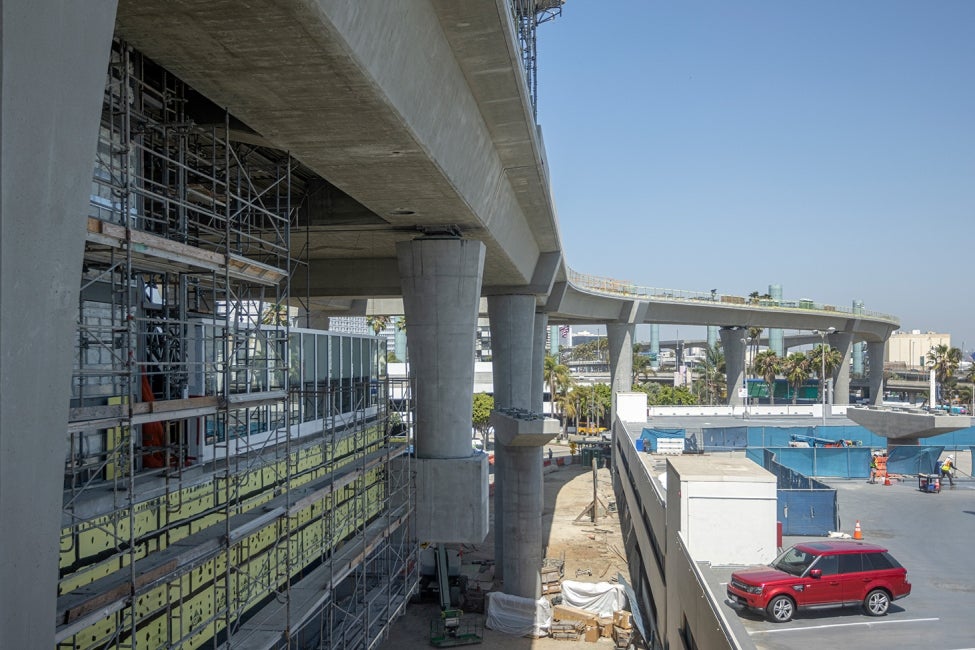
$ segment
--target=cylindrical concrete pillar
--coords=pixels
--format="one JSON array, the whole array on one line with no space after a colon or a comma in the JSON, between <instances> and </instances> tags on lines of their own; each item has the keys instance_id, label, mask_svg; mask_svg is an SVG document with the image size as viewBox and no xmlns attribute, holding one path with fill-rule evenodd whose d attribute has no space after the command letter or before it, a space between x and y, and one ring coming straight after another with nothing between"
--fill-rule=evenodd
<instances>
[{"instance_id":1,"label":"cylindrical concrete pillar","mask_svg":"<svg viewBox=\"0 0 975 650\"><path fill-rule=\"evenodd\" d=\"M27 0L5 0L2 4L0 39L2 114L0 121L0 224L0 347L3 371L0 378L0 648L45 648L53 646L57 590L65 453L73 348L92 179L116 9L116 0L44 3Z\"/></svg>"},{"instance_id":2,"label":"cylindrical concrete pillar","mask_svg":"<svg viewBox=\"0 0 975 650\"><path fill-rule=\"evenodd\" d=\"M727 404L733 406L740 406L745 402L739 394L739 389L744 387L745 344L746 330L737 328L721 328L719 334L721 339L726 368Z\"/></svg>"},{"instance_id":3,"label":"cylindrical concrete pillar","mask_svg":"<svg viewBox=\"0 0 975 650\"><path fill-rule=\"evenodd\" d=\"M829 336L829 343L840 352L842 358L837 368L833 372L833 399L831 403L839 405L848 405L850 389L850 363L852 358L853 344L853 333L837 332Z\"/></svg>"},{"instance_id":4,"label":"cylindrical concrete pillar","mask_svg":"<svg viewBox=\"0 0 975 650\"><path fill-rule=\"evenodd\" d=\"M768 333L769 348L776 353L779 357L783 357L785 352L783 330L780 328L769 328ZM782 286L777 284L769 285L769 294L772 304L779 304L782 299Z\"/></svg>"},{"instance_id":5,"label":"cylindrical concrete pillar","mask_svg":"<svg viewBox=\"0 0 975 650\"><path fill-rule=\"evenodd\" d=\"M534 296L529 294L513 295L488 296L488 307L492 344L492 365L495 409L513 408L531 410L535 309L536 301ZM521 506L517 501L509 503L512 498L517 499L509 488L512 480L518 481L518 477L512 477L510 454L512 449L502 444L494 444L494 509L495 577L503 580L506 576L506 546L515 543L506 538L506 512L517 511Z\"/></svg>"},{"instance_id":6,"label":"cylindrical concrete pillar","mask_svg":"<svg viewBox=\"0 0 975 650\"><path fill-rule=\"evenodd\" d=\"M416 380L416 454L418 458L464 458L472 455L471 436L475 339L485 248L482 242L449 237L424 237L396 244L406 317L409 324L408 348L412 374Z\"/></svg>"},{"instance_id":7,"label":"cylindrical concrete pillar","mask_svg":"<svg viewBox=\"0 0 975 650\"><path fill-rule=\"evenodd\" d=\"M719 329L717 326L710 326L710 324L707 328L707 344L709 348L713 349L716 345L718 341L719 335L718 333Z\"/></svg>"},{"instance_id":8,"label":"cylindrical concrete pillar","mask_svg":"<svg viewBox=\"0 0 975 650\"><path fill-rule=\"evenodd\" d=\"M635 325L627 323L609 323L607 327L607 339L610 361L611 387L611 408L610 429L614 428L618 392L628 392L632 390L633 359L633 340L635 332Z\"/></svg>"},{"instance_id":9,"label":"cylindrical concrete pillar","mask_svg":"<svg viewBox=\"0 0 975 650\"><path fill-rule=\"evenodd\" d=\"M536 313L534 323L534 338L532 350L531 406L532 411L538 413L544 413L544 393L545 389L544 380L544 370L546 354L546 348L545 343L548 332L548 316L544 313ZM551 398L553 404L551 412L554 413L554 394Z\"/></svg>"},{"instance_id":10,"label":"cylindrical concrete pillar","mask_svg":"<svg viewBox=\"0 0 975 650\"><path fill-rule=\"evenodd\" d=\"M874 405L880 405L883 400L884 354L886 341L871 341L867 343L867 355L869 364L868 368L869 378L870 403Z\"/></svg>"},{"instance_id":11,"label":"cylindrical concrete pillar","mask_svg":"<svg viewBox=\"0 0 975 650\"><path fill-rule=\"evenodd\" d=\"M491 334L494 399L496 409L511 408L531 410L532 402L532 388L533 351L535 335L535 296L526 295L501 295L487 297Z\"/></svg>"},{"instance_id":12,"label":"cylindrical concrete pillar","mask_svg":"<svg viewBox=\"0 0 975 650\"><path fill-rule=\"evenodd\" d=\"M542 527L541 518L543 506L542 474L543 450L541 446L512 446L507 448L510 470L506 475L503 524L504 550L503 563L504 593L537 600L541 596L540 571L542 560Z\"/></svg>"},{"instance_id":13,"label":"cylindrical concrete pillar","mask_svg":"<svg viewBox=\"0 0 975 650\"><path fill-rule=\"evenodd\" d=\"M660 341L659 324L654 323L650 325L651 337L650 345L651 363L651 368L656 371L660 366L659 355L660 357Z\"/></svg>"}]
</instances>

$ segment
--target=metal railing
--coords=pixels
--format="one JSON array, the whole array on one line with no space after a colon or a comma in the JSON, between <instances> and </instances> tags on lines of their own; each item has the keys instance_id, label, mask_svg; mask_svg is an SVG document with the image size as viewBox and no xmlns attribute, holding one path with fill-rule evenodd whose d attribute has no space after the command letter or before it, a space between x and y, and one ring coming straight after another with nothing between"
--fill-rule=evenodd
<instances>
[{"instance_id":1,"label":"metal railing","mask_svg":"<svg viewBox=\"0 0 975 650\"><path fill-rule=\"evenodd\" d=\"M791 310L798 309L828 313L847 314L899 323L896 317L885 313L862 310L854 312L852 307L843 307L825 304L806 299L794 300L778 300L722 294L712 291L705 292L640 286L629 281L579 273L566 266L567 280L579 289L612 296L659 301L665 300L686 303L713 302L731 306L744 305L755 308L771 310Z\"/></svg>"}]
</instances>

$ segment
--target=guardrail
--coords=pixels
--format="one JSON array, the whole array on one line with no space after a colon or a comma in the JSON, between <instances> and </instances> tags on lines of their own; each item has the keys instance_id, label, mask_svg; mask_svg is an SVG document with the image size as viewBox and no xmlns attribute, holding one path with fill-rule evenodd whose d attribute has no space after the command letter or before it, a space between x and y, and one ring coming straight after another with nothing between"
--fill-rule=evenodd
<instances>
[{"instance_id":1,"label":"guardrail","mask_svg":"<svg viewBox=\"0 0 975 650\"><path fill-rule=\"evenodd\" d=\"M793 300L777 300L721 294L714 291L705 292L640 286L628 281L580 273L566 267L568 281L579 288L593 292L639 299L668 300L686 303L713 302L728 305L742 305L771 310L787 309L791 310L798 309L830 313L854 314L854 309L819 303L807 299ZM900 323L896 317L888 314L866 310L861 310L854 315Z\"/></svg>"}]
</instances>

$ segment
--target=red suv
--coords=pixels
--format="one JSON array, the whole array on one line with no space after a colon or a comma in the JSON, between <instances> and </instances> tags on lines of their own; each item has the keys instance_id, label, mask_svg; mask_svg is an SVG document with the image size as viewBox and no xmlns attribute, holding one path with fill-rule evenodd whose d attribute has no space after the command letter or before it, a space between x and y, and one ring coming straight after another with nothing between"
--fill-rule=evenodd
<instances>
[{"instance_id":1,"label":"red suv","mask_svg":"<svg viewBox=\"0 0 975 650\"><path fill-rule=\"evenodd\" d=\"M906 570L883 547L858 541L825 540L798 544L783 552L768 567L754 568L733 573L727 587L728 598L735 605L764 612L772 623L790 621L797 609L852 605L862 605L866 614L873 616L885 616L891 602L911 594L911 584L907 581Z\"/></svg>"}]
</instances>

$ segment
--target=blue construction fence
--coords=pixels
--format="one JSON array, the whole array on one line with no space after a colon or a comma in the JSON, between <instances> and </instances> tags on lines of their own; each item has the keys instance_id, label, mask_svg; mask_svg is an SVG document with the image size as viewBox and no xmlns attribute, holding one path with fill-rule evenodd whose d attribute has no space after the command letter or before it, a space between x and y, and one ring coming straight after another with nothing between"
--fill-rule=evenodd
<instances>
[{"instance_id":1,"label":"blue construction fence","mask_svg":"<svg viewBox=\"0 0 975 650\"><path fill-rule=\"evenodd\" d=\"M823 536L840 528L836 490L825 484L779 462L777 456L780 449L762 451L761 458L757 462L777 477L777 520L782 523L782 531L784 535L800 535Z\"/></svg>"},{"instance_id":2,"label":"blue construction fence","mask_svg":"<svg viewBox=\"0 0 975 650\"><path fill-rule=\"evenodd\" d=\"M637 451L657 452L657 443L660 438L683 438L685 442L685 450L688 445L688 440L685 429L668 429L647 427L642 430L641 435L635 442ZM692 442L692 447L696 446Z\"/></svg>"},{"instance_id":3,"label":"blue construction fence","mask_svg":"<svg viewBox=\"0 0 975 650\"><path fill-rule=\"evenodd\" d=\"M716 451L767 447L771 448L788 447L794 436L800 436L852 442L857 446L876 448L885 448L889 445L887 439L873 433L859 425L841 426L800 426L784 427L746 426L710 427L702 429L699 443L705 451ZM921 446L941 447L950 450L975 449L975 427L967 428L921 440Z\"/></svg>"}]
</instances>

